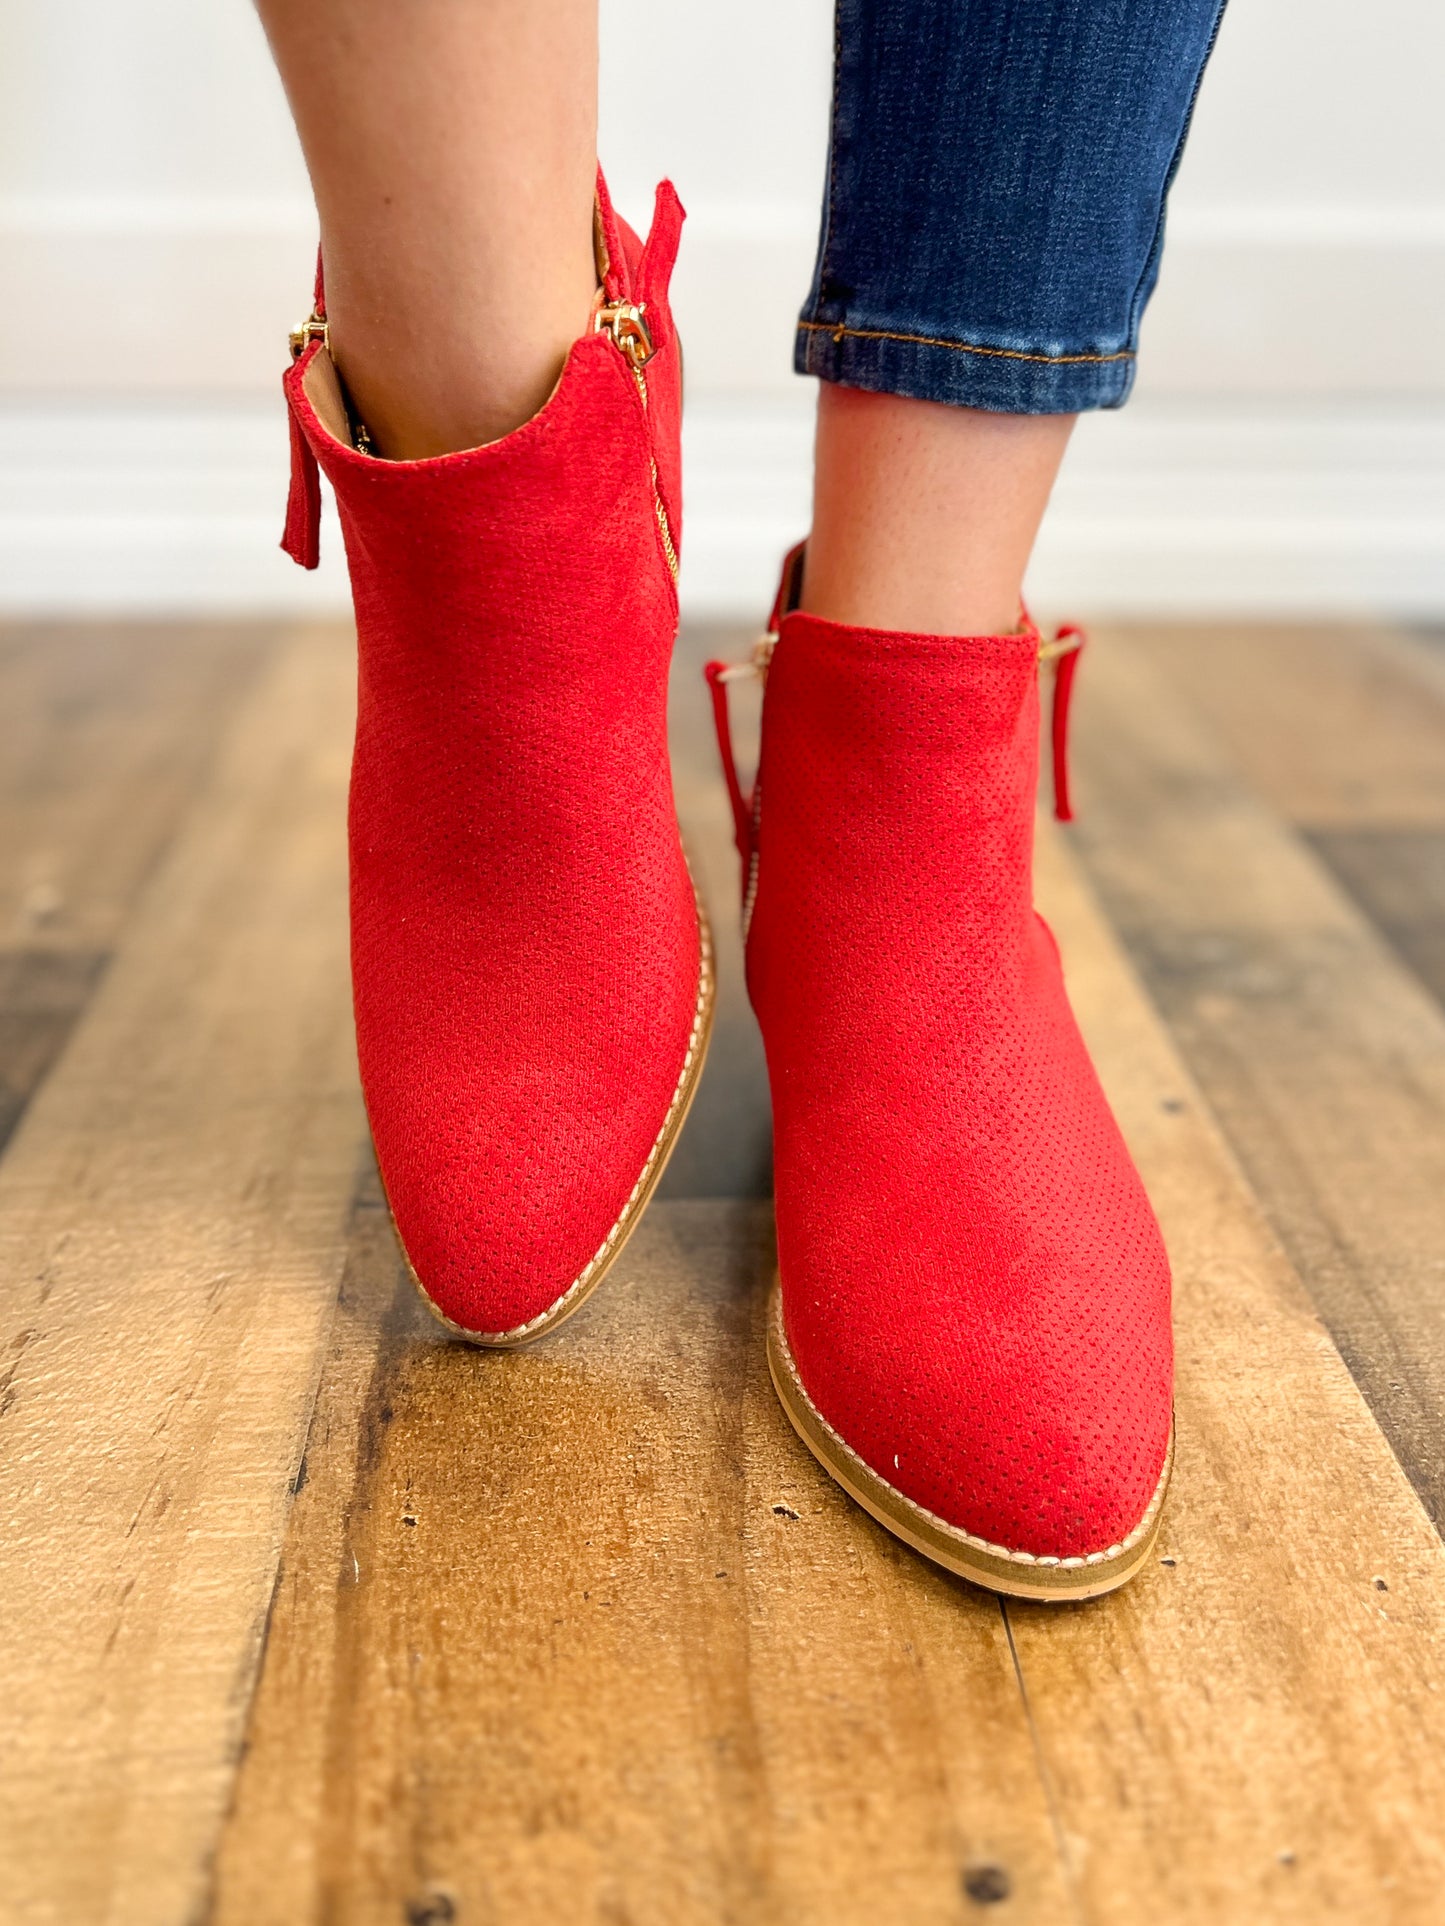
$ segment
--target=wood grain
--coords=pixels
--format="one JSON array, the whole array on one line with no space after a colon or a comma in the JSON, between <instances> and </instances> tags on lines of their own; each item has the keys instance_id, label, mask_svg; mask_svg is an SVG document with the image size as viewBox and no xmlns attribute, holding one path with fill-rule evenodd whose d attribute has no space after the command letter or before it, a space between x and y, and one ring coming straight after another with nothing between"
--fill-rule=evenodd
<instances>
[{"instance_id":1,"label":"wood grain","mask_svg":"<svg viewBox=\"0 0 1445 1926\"><path fill-rule=\"evenodd\" d=\"M386 1226L374 1216L353 1251L346 1322L327 1366L233 1815L218 1860L215 1926L271 1921L754 1922L855 1926L1005 1917L1031 1922L1431 1922L1445 1865L1441 1694L1445 1673L1445 1554L1062 845L1045 841L1042 878L1083 1018L1164 1220L1179 1275L1181 1461L1158 1568L1116 1598L1076 1608L1007 1608L927 1567L848 1504L791 1436L766 1384L760 1319L772 1254L758 1210L707 1202L654 1206L614 1285L547 1348L493 1361L445 1344L401 1294Z\"/></svg>"},{"instance_id":2,"label":"wood grain","mask_svg":"<svg viewBox=\"0 0 1445 1926\"><path fill-rule=\"evenodd\" d=\"M1199 720L1213 727L1243 781L1290 820L1313 828L1438 827L1445 819L1445 667L1431 649L1384 625L1286 624L1169 625L1148 631L1147 652Z\"/></svg>"},{"instance_id":3,"label":"wood grain","mask_svg":"<svg viewBox=\"0 0 1445 1926\"><path fill-rule=\"evenodd\" d=\"M963 1926L966 1921L1433 1926L1445 1868L1445 1553L1234 1159L1242 1156L1316 1293L1333 1282L1360 1344L1409 1395L1385 1413L1426 1471L1434 1328L1429 1242L1441 1105L1438 1011L1223 751L1192 698L1122 639L1088 665L1083 839L1044 838L1040 885L1098 1061L1162 1215L1178 1278L1180 1463L1157 1566L1119 1596L1076 1608L1007 1607L923 1564L846 1501L791 1434L766 1380L761 1325L772 1260L767 1207L705 1193L754 1169L767 1124L741 996L732 867L706 735L689 711L678 790L733 981L735 1035L691 1200L655 1204L604 1293L543 1347L489 1357L449 1342L406 1284L373 1177L353 1187L361 1125L351 1073L340 849L350 663L342 637L306 634L269 656L175 840L113 919L121 947L0 1161L5 1367L0 1389L0 1618L8 1656L0 1714L0 1918L30 1924L254 1926ZM1331 817L1322 834L1429 832L1417 757L1413 816ZM54 955L102 955L108 942L79 914ZM1178 1052L1181 1043L1231 1126L1228 1149ZM15 963L14 1008L60 994ZM1111 918L1174 1033L1150 1007Z\"/></svg>"},{"instance_id":4,"label":"wood grain","mask_svg":"<svg viewBox=\"0 0 1445 1926\"><path fill-rule=\"evenodd\" d=\"M193 1919L233 1767L339 1269L361 1133L346 994L342 820L351 657L339 638L304 634L278 653L236 718L183 830L143 890L120 953L0 1162L5 1388L0 1427L0 1618L7 1657L0 1709L0 1815L6 1921L159 1925Z\"/></svg>"},{"instance_id":5,"label":"wood grain","mask_svg":"<svg viewBox=\"0 0 1445 1926\"><path fill-rule=\"evenodd\" d=\"M970 1870L1006 1865L1026 1918L1056 1918L1064 1901L1050 1823L998 1607L887 1542L799 1452L759 1367L770 1223L759 1206L701 1202L655 1205L604 1293L547 1347L494 1359L451 1345L419 1315L379 1215L361 1232L342 1299L348 1311L322 1388L232 1821L219 1860L216 1925L304 1920L623 1921L959 1920Z\"/></svg>"},{"instance_id":6,"label":"wood grain","mask_svg":"<svg viewBox=\"0 0 1445 1926\"><path fill-rule=\"evenodd\" d=\"M0 631L0 941L0 1149L56 1058L100 977L128 912L201 780L230 708L275 643L274 630L261 624L7 624Z\"/></svg>"},{"instance_id":7,"label":"wood grain","mask_svg":"<svg viewBox=\"0 0 1445 1926\"><path fill-rule=\"evenodd\" d=\"M689 857L717 934L717 999L708 1069L683 1134L659 1188L660 1198L765 1197L771 1195L771 1129L766 1066L761 1040L746 994L740 946L734 941L741 909L740 868L702 668L708 659L746 660L756 631L697 625L683 630L674 658L670 710L675 795ZM742 760L754 754L759 704L756 689L745 683L731 687L735 737Z\"/></svg>"},{"instance_id":8,"label":"wood grain","mask_svg":"<svg viewBox=\"0 0 1445 1926\"><path fill-rule=\"evenodd\" d=\"M1445 1004L1445 664L1438 650L1406 634L1378 627L1228 628L1167 628L1151 638L1150 652L1168 682L1212 728L1249 787L1302 830L1311 848L1437 1000Z\"/></svg>"},{"instance_id":9,"label":"wood grain","mask_svg":"<svg viewBox=\"0 0 1445 1926\"><path fill-rule=\"evenodd\" d=\"M278 640L276 625L257 623L7 623L0 630L0 901L0 947L106 953L216 753L218 739Z\"/></svg>"},{"instance_id":10,"label":"wood grain","mask_svg":"<svg viewBox=\"0 0 1445 1926\"><path fill-rule=\"evenodd\" d=\"M109 961L105 952L43 948L16 950L0 949L0 1151L6 1145L30 1098L62 1050L79 1015Z\"/></svg>"},{"instance_id":11,"label":"wood grain","mask_svg":"<svg viewBox=\"0 0 1445 1926\"><path fill-rule=\"evenodd\" d=\"M1198 1921L1423 1923L1436 1919L1445 1848L1445 1553L1157 1020L1147 1007L1061 836L1044 842L1042 888L1066 958L1071 993L1162 1221L1176 1273L1179 1455L1155 1573L1100 1604L1050 1610L1010 1603L1007 1611L1084 1918L1104 1922Z\"/></svg>"},{"instance_id":12,"label":"wood grain","mask_svg":"<svg viewBox=\"0 0 1445 1926\"><path fill-rule=\"evenodd\" d=\"M1251 1184L1432 1516L1445 1518L1445 1242L1441 1235L1440 1174L1445 1167L1445 1016L1295 832L1248 787L1213 732L1174 692L1146 643L1116 634L1097 646L1079 706L1080 815L1076 843L1101 900L1240 1159Z\"/></svg>"},{"instance_id":13,"label":"wood grain","mask_svg":"<svg viewBox=\"0 0 1445 1926\"><path fill-rule=\"evenodd\" d=\"M1306 831L1306 842L1437 1001L1445 1006L1445 823L1436 828L1370 828L1355 830L1337 828ZM1445 761L1445 745L1442 741L1442 765Z\"/></svg>"}]
</instances>

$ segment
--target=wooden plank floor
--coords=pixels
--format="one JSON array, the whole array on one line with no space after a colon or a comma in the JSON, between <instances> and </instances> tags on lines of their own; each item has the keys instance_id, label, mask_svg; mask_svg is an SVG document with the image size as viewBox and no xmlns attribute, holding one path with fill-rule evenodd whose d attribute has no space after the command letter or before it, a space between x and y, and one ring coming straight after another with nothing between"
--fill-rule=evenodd
<instances>
[{"instance_id":1,"label":"wooden plank floor","mask_svg":"<svg viewBox=\"0 0 1445 1926\"><path fill-rule=\"evenodd\" d=\"M0 1122L10 1134L0 1165L0 1480L8 1529L0 1546L0 1921L567 1926L933 1926L933 1922L1436 1922L1445 1866L1445 1362L1440 1183L1445 1136L1445 675L1426 643L1388 630L1140 629L1100 637L1081 684L1081 824L1044 837L1038 879L1100 1067L1160 1210L1178 1278L1180 1463L1157 1566L1116 1598L1055 1610L1001 1603L923 1565L842 1498L788 1431L765 1379L759 1326L770 1262L766 1085L733 935L735 876L695 666L723 637L685 637L674 707L679 803L721 941L720 1014L712 1062L665 1191L595 1304L543 1347L500 1357L458 1348L423 1314L403 1276L365 1150L348 1040L340 839L350 654L336 630L124 628L0 633Z\"/></svg>"},{"instance_id":2,"label":"wooden plank floor","mask_svg":"<svg viewBox=\"0 0 1445 1926\"><path fill-rule=\"evenodd\" d=\"M1439 1182L1445 1163L1445 980L1422 981L1433 929L1445 925L1445 695L1430 660L1388 634L1237 630L1221 634L1184 630L1106 641L1092 664L1077 845L1106 906L1336 1339L1437 1523L1445 1516L1445 1241Z\"/></svg>"}]
</instances>

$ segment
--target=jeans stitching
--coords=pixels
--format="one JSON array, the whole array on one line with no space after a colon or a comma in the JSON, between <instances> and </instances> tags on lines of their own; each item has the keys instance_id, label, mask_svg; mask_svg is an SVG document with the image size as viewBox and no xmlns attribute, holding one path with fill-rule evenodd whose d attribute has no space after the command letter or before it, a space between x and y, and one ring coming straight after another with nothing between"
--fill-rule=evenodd
<instances>
[{"instance_id":1,"label":"jeans stitching","mask_svg":"<svg viewBox=\"0 0 1445 1926\"><path fill-rule=\"evenodd\" d=\"M970 344L946 339L892 331L859 329L840 324L825 323L803 319L798 322L799 330L829 334L838 342L847 337L868 340L888 340L940 348L981 357L1010 359L1055 366L1086 364L1099 365L1135 360L1137 355L1131 349L1109 354L1078 354L1054 355Z\"/></svg>"},{"instance_id":2,"label":"jeans stitching","mask_svg":"<svg viewBox=\"0 0 1445 1926\"><path fill-rule=\"evenodd\" d=\"M815 313L821 307L828 274L830 252L834 233L836 202L838 101L841 82L841 63L842 45L841 12L843 0L834 0L834 63L833 84L830 108L827 211L825 228L820 245L813 289L810 293L808 305ZM803 321L802 326L815 325Z\"/></svg>"},{"instance_id":3,"label":"jeans stitching","mask_svg":"<svg viewBox=\"0 0 1445 1926\"><path fill-rule=\"evenodd\" d=\"M1143 292L1162 255L1168 198L1181 164L1207 65L1216 45L1225 10L1226 0L1217 0L1213 22L1203 56L1195 75L1193 86L1162 188L1159 211L1149 251L1132 293L1129 314L1129 339L1137 339L1144 303Z\"/></svg>"}]
</instances>

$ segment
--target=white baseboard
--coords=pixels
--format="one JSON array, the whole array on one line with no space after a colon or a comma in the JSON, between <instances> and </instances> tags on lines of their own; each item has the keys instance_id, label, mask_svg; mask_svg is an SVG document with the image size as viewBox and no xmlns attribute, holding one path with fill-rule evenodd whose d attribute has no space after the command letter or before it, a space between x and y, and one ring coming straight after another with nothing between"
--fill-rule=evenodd
<instances>
[{"instance_id":1,"label":"white baseboard","mask_svg":"<svg viewBox=\"0 0 1445 1926\"><path fill-rule=\"evenodd\" d=\"M1141 400L1123 411L1082 418L1029 573L1029 597L1042 610L1162 614L1390 615L1427 618L1445 614L1445 408L1235 408L1148 404ZM805 396L802 407L696 411L690 428L686 599L691 610L723 613L770 599L779 549L806 529L810 427Z\"/></svg>"},{"instance_id":2,"label":"white baseboard","mask_svg":"<svg viewBox=\"0 0 1445 1926\"><path fill-rule=\"evenodd\" d=\"M64 400L77 393L259 399L273 393L285 355L285 330L306 311L314 262L316 218L304 198L137 194L117 190L88 196L0 194L0 258L5 264L6 300L0 304L0 394ZM1143 325L1140 395L1177 402L1229 397L1236 402L1352 397L1382 404L1409 397L1445 402L1445 361L1439 353L1437 317L1445 310L1445 205L1194 205L1184 199L1171 211L1161 284ZM710 399L789 398L794 324L811 275L819 215L813 201L700 200L692 206L673 293L694 394ZM645 226L651 197L631 182L626 211Z\"/></svg>"},{"instance_id":3,"label":"white baseboard","mask_svg":"<svg viewBox=\"0 0 1445 1926\"><path fill-rule=\"evenodd\" d=\"M1117 613L1445 616L1445 409L1167 407L1143 404L1082 422L1033 569L1030 592L1041 609ZM277 405L245 403L203 410L167 405L50 405L37 400L0 409L0 610L8 614L341 612L346 606L345 578L334 520L323 531L323 567L313 576L296 569L277 549L285 486L285 431ZM767 603L780 551L807 527L811 384L798 383L792 396L694 406L688 425L683 601L691 616L752 620Z\"/></svg>"}]
</instances>

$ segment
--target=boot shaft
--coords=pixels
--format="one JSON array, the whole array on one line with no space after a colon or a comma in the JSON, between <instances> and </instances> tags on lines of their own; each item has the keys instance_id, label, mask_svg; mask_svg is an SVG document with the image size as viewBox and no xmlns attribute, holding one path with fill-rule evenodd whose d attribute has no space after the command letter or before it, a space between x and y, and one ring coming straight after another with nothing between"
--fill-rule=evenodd
<instances>
[{"instance_id":1,"label":"boot shaft","mask_svg":"<svg viewBox=\"0 0 1445 1926\"><path fill-rule=\"evenodd\" d=\"M635 678L630 699L659 686L676 623L675 580L680 542L679 485L680 354L667 296L683 212L670 183L659 186L653 226L645 247L615 215L599 172L597 213L598 293L592 328L574 343L553 393L537 415L497 443L421 461L383 462L357 448L329 345L320 277L313 319L292 340L300 349L284 383L292 427L293 483L283 547L309 567L317 562L318 467L335 489L356 604L363 690L370 672L403 682L417 669L444 685L453 674L483 678L491 694L513 678L538 687L545 679L607 707L610 693Z\"/></svg>"},{"instance_id":2,"label":"boot shaft","mask_svg":"<svg viewBox=\"0 0 1445 1926\"><path fill-rule=\"evenodd\" d=\"M679 350L667 296L683 211L669 183L662 183L646 247L614 214L599 174L597 234L600 283L593 327L574 343L551 397L535 417L496 443L439 457L392 463L358 449L329 347L322 288L285 385L293 438L293 485L285 545L299 560L315 562L318 468L334 488L347 551L358 629L358 764L366 771L365 805L354 791L362 847L375 846L364 819L373 807L393 826L424 805L416 744L446 742L473 834L506 834L509 825L553 823L556 843L605 833L605 827L577 817L607 791L618 791L617 833L639 809L649 818L672 811L666 747L667 672L677 621ZM603 773L601 791L576 783L576 770L590 765Z\"/></svg>"},{"instance_id":3,"label":"boot shaft","mask_svg":"<svg viewBox=\"0 0 1445 1926\"><path fill-rule=\"evenodd\" d=\"M771 1013L830 1002L828 985L844 955L864 978L886 980L928 931L944 976L955 971L1009 1002L1027 998L1052 949L1033 910L1032 867L1039 750L1039 636L1030 623L1015 635L940 637L853 628L794 611L781 617L767 667L759 777L747 822L748 876L745 913L749 989L766 1033Z\"/></svg>"}]
</instances>

